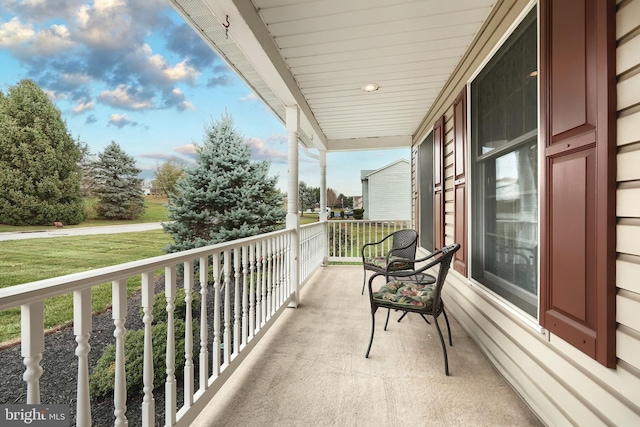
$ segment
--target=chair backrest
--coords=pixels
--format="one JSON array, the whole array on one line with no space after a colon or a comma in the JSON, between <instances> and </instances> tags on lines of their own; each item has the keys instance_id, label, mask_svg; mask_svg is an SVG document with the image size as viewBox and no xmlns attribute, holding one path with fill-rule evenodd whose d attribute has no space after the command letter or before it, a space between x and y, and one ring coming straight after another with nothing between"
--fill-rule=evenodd
<instances>
[{"instance_id":1,"label":"chair backrest","mask_svg":"<svg viewBox=\"0 0 640 427\"><path fill-rule=\"evenodd\" d=\"M415 259L417 245L418 233L412 229L405 229L394 232L392 236L392 254L396 257L412 260Z\"/></svg>"},{"instance_id":2,"label":"chair backrest","mask_svg":"<svg viewBox=\"0 0 640 427\"><path fill-rule=\"evenodd\" d=\"M455 252L460 249L460 244L456 243L444 247L435 252L440 252L440 254L437 258L437 260L431 263L427 267L423 267L425 270L439 263L439 270L434 287L433 294L433 301L432 312L434 317L439 315L441 310L441 292Z\"/></svg>"}]
</instances>

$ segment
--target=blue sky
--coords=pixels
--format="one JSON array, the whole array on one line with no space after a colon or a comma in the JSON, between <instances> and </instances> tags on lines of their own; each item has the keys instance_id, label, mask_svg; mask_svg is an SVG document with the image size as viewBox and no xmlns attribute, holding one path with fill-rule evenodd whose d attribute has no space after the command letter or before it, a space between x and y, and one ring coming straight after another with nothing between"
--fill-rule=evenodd
<instances>
[{"instance_id":1,"label":"blue sky","mask_svg":"<svg viewBox=\"0 0 640 427\"><path fill-rule=\"evenodd\" d=\"M231 114L238 130L251 143L253 160L271 159L271 175L279 175L279 187L286 192L287 156L286 132L283 126L236 76L163 0L0 0L0 89L4 92L24 78L34 79L60 110L73 137L87 143L95 155L113 140L134 157L144 177L152 177L154 168L168 159L189 163L193 158L193 144L201 143L205 124L219 118L226 111ZM327 154L327 186L348 196L361 195L360 170L380 168L401 158L409 159L409 149ZM312 186L320 186L319 162L306 156L300 151L300 180Z\"/></svg>"}]
</instances>

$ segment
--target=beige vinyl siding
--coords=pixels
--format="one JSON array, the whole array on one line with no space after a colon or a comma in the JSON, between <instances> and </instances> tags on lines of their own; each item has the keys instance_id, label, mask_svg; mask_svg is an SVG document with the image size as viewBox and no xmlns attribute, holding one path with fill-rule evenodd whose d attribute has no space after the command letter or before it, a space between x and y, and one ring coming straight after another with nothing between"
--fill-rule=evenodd
<instances>
[{"instance_id":1,"label":"beige vinyl siding","mask_svg":"<svg viewBox=\"0 0 640 427\"><path fill-rule=\"evenodd\" d=\"M561 339L540 328L536 319L526 316L480 285L451 270L442 295L448 312L456 318L496 368L546 425L624 426L640 425L640 285L640 63L639 50L634 48L640 41L640 0L622 0L618 15L618 65L625 68L618 70L618 94L625 92L619 105L617 141L618 146L617 233L617 312L616 351L619 361L616 369L606 368ZM424 127L445 114L445 243L452 243L454 228L453 175L453 111L451 107L455 98L528 3L524 1L501 2L495 12L493 21L487 25L425 120ZM469 175L469 194L473 193L475 184ZM456 367L451 365L452 375L456 376Z\"/></svg>"},{"instance_id":2,"label":"beige vinyl siding","mask_svg":"<svg viewBox=\"0 0 640 427\"><path fill-rule=\"evenodd\" d=\"M411 165L405 160L401 160L378 170L368 175L369 212L367 218L374 220L408 220L411 215L411 200L412 195L411 190Z\"/></svg>"}]
</instances>

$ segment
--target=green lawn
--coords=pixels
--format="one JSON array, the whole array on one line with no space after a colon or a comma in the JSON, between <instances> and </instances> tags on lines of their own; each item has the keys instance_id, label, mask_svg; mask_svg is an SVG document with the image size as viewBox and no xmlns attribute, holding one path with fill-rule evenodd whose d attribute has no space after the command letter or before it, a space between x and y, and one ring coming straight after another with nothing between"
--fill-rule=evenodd
<instances>
[{"instance_id":1,"label":"green lawn","mask_svg":"<svg viewBox=\"0 0 640 427\"><path fill-rule=\"evenodd\" d=\"M0 288L36 281L152 257L163 254L162 248L171 241L171 237L159 230L135 233L125 233L94 236L77 236L5 241L0 241ZM138 220L124 221L88 220L76 226L67 226L67 228L147 222L167 221L166 197L146 196L146 213ZM65 295L45 301L45 328L51 328L70 323L73 317L72 295ZM18 337L20 329L20 307L0 312L0 343ZM92 305L94 312L99 312L111 305L111 284L105 284L92 289ZM15 231L47 230L56 228L52 226L22 227L0 225L0 232ZM316 223L319 215L307 213L300 218L300 224ZM129 294L140 287L140 276L129 278L128 286Z\"/></svg>"},{"instance_id":2,"label":"green lawn","mask_svg":"<svg viewBox=\"0 0 640 427\"><path fill-rule=\"evenodd\" d=\"M81 236L5 241L0 241L0 288L128 262L162 255L164 246L171 241L171 237L160 230L144 232L113 234L94 236ZM65 295L45 301L45 329L68 323L73 319L72 295ZM15 338L20 332L20 307L0 312L0 342ZM92 295L92 304L94 312L100 312L111 304L111 288L110 283L94 288ZM140 287L140 276L129 278L128 287L130 293Z\"/></svg>"},{"instance_id":3,"label":"green lawn","mask_svg":"<svg viewBox=\"0 0 640 427\"><path fill-rule=\"evenodd\" d=\"M135 220L121 220L117 221L111 220L107 220L89 219L77 225L65 225L66 228L71 228L97 226L113 225L168 221L168 213L166 206L167 198L163 196L145 196L145 213L139 218ZM0 232L32 231L39 230L48 230L55 229L55 225L27 226L15 226L0 224ZM84 202L90 206L92 203L91 199Z\"/></svg>"}]
</instances>

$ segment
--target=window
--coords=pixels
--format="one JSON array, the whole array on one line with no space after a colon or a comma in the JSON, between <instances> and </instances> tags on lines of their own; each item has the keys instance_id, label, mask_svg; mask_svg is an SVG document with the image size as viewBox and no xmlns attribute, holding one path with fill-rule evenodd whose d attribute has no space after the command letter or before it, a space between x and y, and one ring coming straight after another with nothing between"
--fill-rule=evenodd
<instances>
[{"instance_id":1,"label":"window","mask_svg":"<svg viewBox=\"0 0 640 427\"><path fill-rule=\"evenodd\" d=\"M474 180L471 203L472 220L471 277L535 318L538 313L538 186L537 23L536 10L533 9L478 75L471 83L471 170Z\"/></svg>"},{"instance_id":2,"label":"window","mask_svg":"<svg viewBox=\"0 0 640 427\"><path fill-rule=\"evenodd\" d=\"M433 197L434 193L433 188L433 166L434 162L433 141L433 133L431 132L418 148L419 172L419 187L420 195L419 224L420 246L430 251L434 250L435 246L434 239L434 204Z\"/></svg>"}]
</instances>

